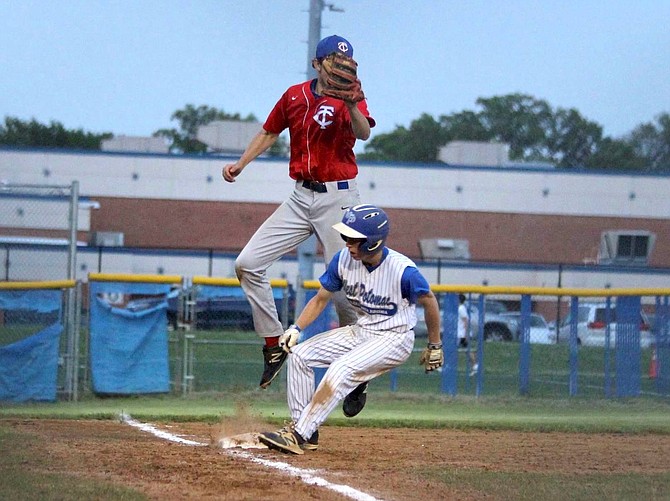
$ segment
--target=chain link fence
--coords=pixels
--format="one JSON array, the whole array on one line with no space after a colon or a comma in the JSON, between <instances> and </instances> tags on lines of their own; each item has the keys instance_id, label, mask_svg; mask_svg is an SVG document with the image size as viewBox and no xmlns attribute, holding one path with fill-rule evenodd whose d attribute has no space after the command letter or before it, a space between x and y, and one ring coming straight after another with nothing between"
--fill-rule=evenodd
<instances>
[{"instance_id":1,"label":"chain link fence","mask_svg":"<svg viewBox=\"0 0 670 501\"><path fill-rule=\"evenodd\" d=\"M51 356L47 356L49 367L55 367L57 377L56 390L57 396L72 400L77 400L82 368L79 332L81 321L81 284L75 281L79 211L79 187L76 181L69 185L38 185L0 184L0 301L0 349L6 357L18 350L17 356L29 353L28 347L38 351L51 343L56 343L57 355L55 365ZM22 381L21 377L29 377L26 367L21 374L7 373L5 381L12 388L12 381L26 385L28 380ZM39 399L45 399L46 393L39 393ZM18 399L22 398L20 391L13 396ZM39 380L31 383L39 385Z\"/></svg>"},{"instance_id":2,"label":"chain link fence","mask_svg":"<svg viewBox=\"0 0 670 501\"><path fill-rule=\"evenodd\" d=\"M76 262L79 194L77 181L68 186L30 185L18 185L6 184L0 185L0 255L0 273L5 281L48 280L74 279Z\"/></svg>"}]
</instances>

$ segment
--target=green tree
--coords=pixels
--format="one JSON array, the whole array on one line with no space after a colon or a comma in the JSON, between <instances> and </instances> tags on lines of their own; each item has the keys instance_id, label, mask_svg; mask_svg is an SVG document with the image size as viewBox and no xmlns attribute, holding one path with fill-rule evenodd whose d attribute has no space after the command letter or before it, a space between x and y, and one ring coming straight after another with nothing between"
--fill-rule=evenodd
<instances>
[{"instance_id":1,"label":"green tree","mask_svg":"<svg viewBox=\"0 0 670 501\"><path fill-rule=\"evenodd\" d=\"M488 142L494 139L493 133L487 129L481 119L479 114L472 111L467 110L451 115L442 115L440 118L440 124L444 131L445 143L438 146L443 146L446 142L459 140L466 141L473 141Z\"/></svg>"},{"instance_id":2,"label":"green tree","mask_svg":"<svg viewBox=\"0 0 670 501\"><path fill-rule=\"evenodd\" d=\"M514 160L536 160L545 159L544 153L546 149L545 141L547 132L551 126L553 117L552 110L548 103L528 95L515 93L503 96L497 96L490 98L479 98L476 103L482 107L482 111L478 114L480 122L496 141L510 145L510 157Z\"/></svg>"},{"instance_id":3,"label":"green tree","mask_svg":"<svg viewBox=\"0 0 670 501\"><path fill-rule=\"evenodd\" d=\"M602 127L596 123L587 120L581 116L577 110L559 108L552 115L549 121L549 126L541 143L546 147L545 160L551 161L556 165L562 167L578 167L588 165L591 157L598 152L602 138Z\"/></svg>"},{"instance_id":4,"label":"green tree","mask_svg":"<svg viewBox=\"0 0 670 501\"><path fill-rule=\"evenodd\" d=\"M409 129L400 126L390 134L381 134L373 138L365 147L365 152L358 157L367 160L389 161L434 162L437 157L439 147L445 143L442 127L432 116L424 113L420 117L412 122Z\"/></svg>"},{"instance_id":5,"label":"green tree","mask_svg":"<svg viewBox=\"0 0 670 501\"><path fill-rule=\"evenodd\" d=\"M560 167L579 168L670 170L670 116L667 112L658 116L655 123L642 124L623 140L603 137L602 126L585 118L575 109L554 109L545 101L526 94L515 94L476 99L478 109L440 116L438 121L425 112L407 128L400 126L390 133L378 135L370 140L360 158L370 160L417 162L436 162L440 148L450 141L460 140L507 143L510 147L510 160L551 163Z\"/></svg>"},{"instance_id":6,"label":"green tree","mask_svg":"<svg viewBox=\"0 0 670 501\"><path fill-rule=\"evenodd\" d=\"M670 171L670 114L666 113L662 113L656 119L656 123L645 123L636 127L626 139L628 144L632 147L637 155L645 159L649 170L654 171Z\"/></svg>"},{"instance_id":7,"label":"green tree","mask_svg":"<svg viewBox=\"0 0 670 501\"><path fill-rule=\"evenodd\" d=\"M68 148L99 150L102 140L113 137L112 133L95 134L78 129L66 129L61 122L51 121L49 125L41 124L33 118L29 121L23 121L14 117L5 117L4 125L0 125L0 144L10 146L33 147Z\"/></svg>"},{"instance_id":8,"label":"green tree","mask_svg":"<svg viewBox=\"0 0 670 501\"><path fill-rule=\"evenodd\" d=\"M600 142L597 151L585 161L584 166L588 168L606 169L613 170L624 170L628 169L635 170L646 170L647 163L646 159L637 155L632 145L625 141L605 137Z\"/></svg>"},{"instance_id":9,"label":"green tree","mask_svg":"<svg viewBox=\"0 0 670 501\"><path fill-rule=\"evenodd\" d=\"M179 123L179 128L163 129L158 130L152 135L168 138L171 142L170 151L180 153L203 153L207 151L207 146L195 138L199 127L218 120L228 120L250 122L257 121L253 114L249 114L243 119L239 113L230 114L218 109L204 105L196 107L188 103L184 108L176 111L171 115L171 120L175 120Z\"/></svg>"}]
</instances>

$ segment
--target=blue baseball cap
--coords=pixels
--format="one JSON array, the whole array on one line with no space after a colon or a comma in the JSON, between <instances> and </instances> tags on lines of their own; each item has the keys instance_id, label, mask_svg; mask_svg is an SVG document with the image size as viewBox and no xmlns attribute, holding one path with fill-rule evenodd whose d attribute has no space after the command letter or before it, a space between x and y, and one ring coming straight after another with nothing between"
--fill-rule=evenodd
<instances>
[{"instance_id":1,"label":"blue baseball cap","mask_svg":"<svg viewBox=\"0 0 670 501\"><path fill-rule=\"evenodd\" d=\"M321 40L316 47L316 58L321 59L326 57L333 53L338 52L350 57L353 57L353 46L343 37L336 35L331 35Z\"/></svg>"}]
</instances>

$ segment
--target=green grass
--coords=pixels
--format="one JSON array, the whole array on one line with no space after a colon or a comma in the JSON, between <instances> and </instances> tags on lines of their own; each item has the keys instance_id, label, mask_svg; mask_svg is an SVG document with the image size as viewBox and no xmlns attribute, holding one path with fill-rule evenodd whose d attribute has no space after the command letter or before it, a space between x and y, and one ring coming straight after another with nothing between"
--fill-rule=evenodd
<instances>
[{"instance_id":1,"label":"green grass","mask_svg":"<svg viewBox=\"0 0 670 501\"><path fill-rule=\"evenodd\" d=\"M503 429L525 431L543 431L637 433L670 434L670 403L645 399L610 400L576 399L531 399L520 397L490 397L486 398L460 397L451 398L433 395L421 395L387 392L372 383L365 412L354 420L347 420L336 410L326 424L347 426L479 429ZM0 417L52 418L71 419L89 418L98 419L115 419L123 412L139 419L217 422L224 416L234 415L240 404L248 405L254 414L268 421L280 423L289 416L284 393L257 390L249 392L200 395L192 397L161 396L99 399L88 397L79 402L60 402L52 404L31 404L3 405L0 409Z\"/></svg>"},{"instance_id":2,"label":"green grass","mask_svg":"<svg viewBox=\"0 0 670 501\"><path fill-rule=\"evenodd\" d=\"M652 474L636 473L622 474L590 473L576 475L529 472L518 473L496 472L483 472L479 469L470 471L445 468L436 468L416 473L428 479L442 484L446 487L461 488L465 487L474 494L479 493L473 497L493 498L498 500L531 501L539 500L548 501L593 500L658 500L667 499L667 495L670 490L670 474Z\"/></svg>"},{"instance_id":3,"label":"green grass","mask_svg":"<svg viewBox=\"0 0 670 501\"><path fill-rule=\"evenodd\" d=\"M44 453L44 445L36 442L34 437L9 428L0 422L0 491L0 498L8 500L73 500L73 501L103 499L122 501L138 501L148 499L146 496L130 488L97 479L86 479L78 475L71 475L66 472L59 472L60 465Z\"/></svg>"}]
</instances>

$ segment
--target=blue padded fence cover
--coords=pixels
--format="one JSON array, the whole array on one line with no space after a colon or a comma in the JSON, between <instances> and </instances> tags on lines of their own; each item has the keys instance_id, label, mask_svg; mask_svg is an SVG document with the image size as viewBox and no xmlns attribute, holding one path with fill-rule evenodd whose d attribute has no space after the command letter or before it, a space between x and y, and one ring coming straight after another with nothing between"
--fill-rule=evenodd
<instances>
[{"instance_id":1,"label":"blue padded fence cover","mask_svg":"<svg viewBox=\"0 0 670 501\"><path fill-rule=\"evenodd\" d=\"M442 302L442 319L443 329L442 338L444 354L444 366L441 373L441 391L452 396L457 395L458 357L458 324L459 320L458 316L459 300L458 294L451 293L444 295Z\"/></svg>"},{"instance_id":2,"label":"blue padded fence cover","mask_svg":"<svg viewBox=\"0 0 670 501\"><path fill-rule=\"evenodd\" d=\"M244 292L241 287L212 285L197 285L198 289L197 295L199 299L206 299L220 297L246 297ZM276 299L282 299L284 295L284 289L280 288L272 288L273 297Z\"/></svg>"},{"instance_id":3,"label":"blue padded fence cover","mask_svg":"<svg viewBox=\"0 0 670 501\"><path fill-rule=\"evenodd\" d=\"M55 323L36 334L0 348L0 400L17 402L32 401L56 401L56 393L60 335L63 329L61 323ZM57 291L59 297L61 292Z\"/></svg>"},{"instance_id":4,"label":"blue padded fence cover","mask_svg":"<svg viewBox=\"0 0 670 501\"><path fill-rule=\"evenodd\" d=\"M5 310L15 310L24 309L44 313L59 310L61 306L61 298L62 294L60 290L48 290L31 289L27 290L3 290L0 294L0 309Z\"/></svg>"},{"instance_id":5,"label":"blue padded fence cover","mask_svg":"<svg viewBox=\"0 0 670 501\"><path fill-rule=\"evenodd\" d=\"M102 394L129 394L162 393L169 391L169 368L167 322L167 296L171 285L163 284L125 283L115 282L92 282L90 288L90 354L93 391ZM159 296L153 300L144 298L130 303L123 308L114 306L100 297L110 293L133 295L154 295Z\"/></svg>"},{"instance_id":6,"label":"blue padded fence cover","mask_svg":"<svg viewBox=\"0 0 670 501\"><path fill-rule=\"evenodd\" d=\"M640 296L623 296L616 299L616 328L615 351L616 373L616 393L618 397L624 397L639 396L641 389L641 358L640 335L640 322L641 300Z\"/></svg>"}]
</instances>

